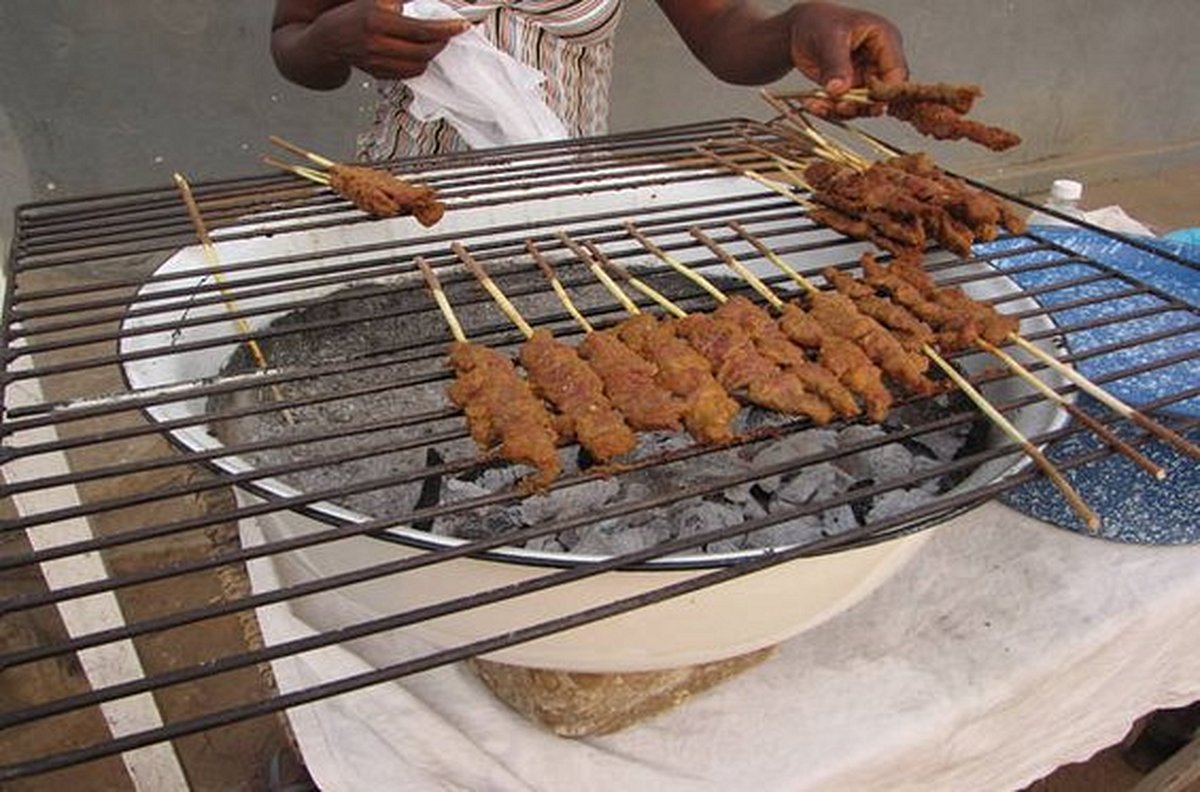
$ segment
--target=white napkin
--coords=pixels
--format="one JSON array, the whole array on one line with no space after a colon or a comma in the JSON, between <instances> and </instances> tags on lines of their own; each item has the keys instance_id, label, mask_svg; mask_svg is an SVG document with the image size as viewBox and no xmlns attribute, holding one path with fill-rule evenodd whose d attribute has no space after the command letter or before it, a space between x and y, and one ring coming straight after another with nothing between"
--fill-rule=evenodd
<instances>
[{"instance_id":1,"label":"white napkin","mask_svg":"<svg viewBox=\"0 0 1200 792\"><path fill-rule=\"evenodd\" d=\"M568 137L566 126L544 102L539 87L545 77L542 73L501 52L476 29L470 29L452 39L421 76L405 81L414 97L409 111L421 121L445 118L473 149L561 139ZM440 0L414 0L403 5L403 14L423 19L463 18Z\"/></svg>"}]
</instances>

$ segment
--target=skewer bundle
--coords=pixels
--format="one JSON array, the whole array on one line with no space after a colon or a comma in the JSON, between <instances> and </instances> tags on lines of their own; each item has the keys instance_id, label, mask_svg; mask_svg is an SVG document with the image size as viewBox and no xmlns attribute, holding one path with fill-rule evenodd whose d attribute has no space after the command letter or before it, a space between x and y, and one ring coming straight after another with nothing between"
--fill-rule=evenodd
<instances>
[{"instance_id":1,"label":"skewer bundle","mask_svg":"<svg viewBox=\"0 0 1200 792\"><path fill-rule=\"evenodd\" d=\"M983 93L978 85L937 83L929 84L911 82L885 83L870 77L865 87L851 90L835 99L822 90L776 95L780 100L801 100L815 98L861 108L856 115L871 116L885 114L909 124L919 133L940 140L968 140L995 151L1004 151L1020 144L1022 138L1014 132L997 126L987 125L966 117Z\"/></svg>"},{"instance_id":2,"label":"skewer bundle","mask_svg":"<svg viewBox=\"0 0 1200 792\"><path fill-rule=\"evenodd\" d=\"M446 208L438 199L436 191L425 185L412 183L387 171L363 166L339 163L272 135L270 141L288 151L303 157L316 165L319 169L286 163L268 156L263 159L267 163L330 188L370 216L384 218L410 214L424 226L431 227L440 221Z\"/></svg>"}]
</instances>

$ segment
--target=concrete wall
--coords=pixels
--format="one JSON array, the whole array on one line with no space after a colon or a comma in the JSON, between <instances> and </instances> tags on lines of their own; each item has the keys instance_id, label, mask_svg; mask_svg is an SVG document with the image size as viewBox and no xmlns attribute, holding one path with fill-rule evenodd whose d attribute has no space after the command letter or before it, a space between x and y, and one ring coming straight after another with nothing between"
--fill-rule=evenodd
<instances>
[{"instance_id":1,"label":"concrete wall","mask_svg":"<svg viewBox=\"0 0 1200 792\"><path fill-rule=\"evenodd\" d=\"M169 183L170 172L180 169L195 179L257 172L267 133L283 135L337 158L351 154L355 130L367 122L371 97L366 78L328 95L291 87L275 74L266 45L272 3L260 0L2 0L0 10L0 237L15 201ZM1051 174L1070 172L1090 178L1142 172L1200 158L1200 49L1196 40L1197 0L865 0L860 4L888 15L903 28L915 77L979 82L988 92L977 114L1023 133L1026 144L1003 158L963 146L935 146L908 137L889 121L871 122L876 130L900 143L930 150L946 164L1002 180L1032 174L1031 185ZM629 0L619 34L612 125L618 131L733 115L766 117L755 90L720 85L698 67L650 1Z\"/></svg>"}]
</instances>

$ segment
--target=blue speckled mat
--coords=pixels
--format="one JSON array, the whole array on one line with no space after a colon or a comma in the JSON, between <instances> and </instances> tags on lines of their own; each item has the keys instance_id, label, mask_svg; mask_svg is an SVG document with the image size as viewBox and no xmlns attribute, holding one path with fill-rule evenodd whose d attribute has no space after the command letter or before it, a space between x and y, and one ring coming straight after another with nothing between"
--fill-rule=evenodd
<instances>
[{"instance_id":1,"label":"blue speckled mat","mask_svg":"<svg viewBox=\"0 0 1200 792\"><path fill-rule=\"evenodd\" d=\"M1105 389L1133 406L1149 405L1155 415L1167 422L1172 415L1200 417L1200 394L1159 405L1165 394L1181 394L1200 386L1200 315L1171 307L1171 298L1200 307L1200 247L1158 240L1148 244L1167 253L1167 257L1089 230L1037 228L1027 237L1007 239L979 246L978 251L1049 309L1054 321L1066 329L1065 341L1079 371L1104 384ZM1105 523L1099 536L1116 541L1146 544L1180 544L1200 542L1200 464L1157 441L1140 449L1169 473L1166 482L1158 482L1119 454L1068 472L1068 478ZM1087 530L1051 483L1040 478L1003 496L1008 504L1032 516L1080 533ZM1080 432L1047 448L1050 459L1065 459L1098 449L1101 443L1090 433ZM1101 416L1107 410L1088 397L1080 397L1079 406ZM1122 322L1089 328L1089 323L1132 312L1134 316ZM1138 374L1108 380L1113 373L1144 366ZM1046 262L1062 262L1056 267L1026 269ZM1185 436L1200 443L1200 428ZM1140 434L1122 425L1118 434ZM1158 290L1147 292L1129 278ZM1096 262L1111 270L1097 270Z\"/></svg>"}]
</instances>

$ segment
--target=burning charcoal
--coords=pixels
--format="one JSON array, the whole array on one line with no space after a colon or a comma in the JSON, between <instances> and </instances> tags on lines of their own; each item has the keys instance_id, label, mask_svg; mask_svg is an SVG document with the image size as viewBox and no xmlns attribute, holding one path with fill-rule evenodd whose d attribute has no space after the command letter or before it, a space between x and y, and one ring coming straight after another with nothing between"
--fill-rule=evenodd
<instances>
[{"instance_id":1,"label":"burning charcoal","mask_svg":"<svg viewBox=\"0 0 1200 792\"><path fill-rule=\"evenodd\" d=\"M563 488L527 498L520 507L526 523L533 525L565 515L575 515L585 513L610 501L618 495L619 485L615 480L607 478L586 482L577 486Z\"/></svg>"},{"instance_id":2,"label":"burning charcoal","mask_svg":"<svg viewBox=\"0 0 1200 792\"><path fill-rule=\"evenodd\" d=\"M725 539L705 545L704 550L707 553L721 553L738 552L746 548L745 535Z\"/></svg>"},{"instance_id":3,"label":"burning charcoal","mask_svg":"<svg viewBox=\"0 0 1200 792\"><path fill-rule=\"evenodd\" d=\"M512 507L496 511L492 511L481 514L478 510L437 519L433 525L432 533L453 536L469 540L489 539L527 527L520 519L518 511Z\"/></svg>"},{"instance_id":4,"label":"burning charcoal","mask_svg":"<svg viewBox=\"0 0 1200 792\"><path fill-rule=\"evenodd\" d=\"M505 464L487 468L480 474L475 483L489 492L498 492L512 489L525 473L519 466Z\"/></svg>"},{"instance_id":5,"label":"burning charcoal","mask_svg":"<svg viewBox=\"0 0 1200 792\"><path fill-rule=\"evenodd\" d=\"M750 533L747 537L747 548L776 548L808 543L822 537L822 520L814 515L805 515L795 519Z\"/></svg>"},{"instance_id":6,"label":"burning charcoal","mask_svg":"<svg viewBox=\"0 0 1200 792\"><path fill-rule=\"evenodd\" d=\"M752 491L756 483L751 481L728 488L722 493L724 498L733 503L744 504L754 499Z\"/></svg>"},{"instance_id":7,"label":"burning charcoal","mask_svg":"<svg viewBox=\"0 0 1200 792\"><path fill-rule=\"evenodd\" d=\"M491 490L479 484L461 479L454 478L443 481L441 499L443 503L454 503L475 498L484 497L491 494Z\"/></svg>"},{"instance_id":8,"label":"burning charcoal","mask_svg":"<svg viewBox=\"0 0 1200 792\"><path fill-rule=\"evenodd\" d=\"M752 497L742 505L743 515L745 520L751 520L760 518L766 516L768 512L765 506L759 501L757 497Z\"/></svg>"},{"instance_id":9,"label":"burning charcoal","mask_svg":"<svg viewBox=\"0 0 1200 792\"><path fill-rule=\"evenodd\" d=\"M733 526L743 522L742 511L739 507L720 504L709 501L695 501L688 504L678 511L674 516L678 537L689 537L705 532Z\"/></svg>"},{"instance_id":10,"label":"burning charcoal","mask_svg":"<svg viewBox=\"0 0 1200 792\"><path fill-rule=\"evenodd\" d=\"M566 552L566 548L552 535L535 538L526 542L524 548L531 551L555 553Z\"/></svg>"},{"instance_id":11,"label":"burning charcoal","mask_svg":"<svg viewBox=\"0 0 1200 792\"><path fill-rule=\"evenodd\" d=\"M931 500L933 496L919 489L911 489L909 490L892 490L881 494L875 497L872 507L868 513L867 519L872 522L882 520L903 513Z\"/></svg>"},{"instance_id":12,"label":"burning charcoal","mask_svg":"<svg viewBox=\"0 0 1200 792\"><path fill-rule=\"evenodd\" d=\"M639 459L680 449L688 446L693 442L688 435L682 433L662 432L640 432L637 437L638 442L634 452L635 457Z\"/></svg>"},{"instance_id":13,"label":"burning charcoal","mask_svg":"<svg viewBox=\"0 0 1200 792\"><path fill-rule=\"evenodd\" d=\"M928 450L936 460L943 463L953 460L966 443L966 432L970 429L969 425L962 427L963 432L946 431L932 432L916 436L913 441Z\"/></svg>"},{"instance_id":14,"label":"burning charcoal","mask_svg":"<svg viewBox=\"0 0 1200 792\"><path fill-rule=\"evenodd\" d=\"M764 467L808 456L832 449L837 445L837 433L831 430L813 429L784 437L769 445L754 457L755 467ZM773 492L779 487L783 477L779 475L762 478L757 485L766 492Z\"/></svg>"},{"instance_id":15,"label":"burning charcoal","mask_svg":"<svg viewBox=\"0 0 1200 792\"><path fill-rule=\"evenodd\" d=\"M859 452L840 459L835 463L842 469L858 480L887 480L906 475L912 471L913 455L899 443L892 443ZM876 426L850 426L841 432L838 439L844 444L858 443L887 435L884 431Z\"/></svg>"},{"instance_id":16,"label":"burning charcoal","mask_svg":"<svg viewBox=\"0 0 1200 792\"><path fill-rule=\"evenodd\" d=\"M819 493L824 497L839 494L847 490L854 482L854 478L830 463L822 463L802 469L794 478L780 486L774 497L786 507L808 503Z\"/></svg>"},{"instance_id":17,"label":"burning charcoal","mask_svg":"<svg viewBox=\"0 0 1200 792\"><path fill-rule=\"evenodd\" d=\"M921 481L917 488L930 495L938 495L946 489L945 476L935 476ZM917 455L913 460L913 472L917 474L933 468L940 468L943 463L938 460Z\"/></svg>"},{"instance_id":18,"label":"burning charcoal","mask_svg":"<svg viewBox=\"0 0 1200 792\"><path fill-rule=\"evenodd\" d=\"M591 526L586 530L580 532L580 542L569 549L571 552L588 555L619 555L652 547L670 538L670 528L664 522L655 522L634 526L630 526L619 520L606 520Z\"/></svg>"},{"instance_id":19,"label":"burning charcoal","mask_svg":"<svg viewBox=\"0 0 1200 792\"><path fill-rule=\"evenodd\" d=\"M734 422L733 429L737 434L742 434L765 428L784 426L794 420L794 418L772 411L753 406L742 411Z\"/></svg>"},{"instance_id":20,"label":"burning charcoal","mask_svg":"<svg viewBox=\"0 0 1200 792\"><path fill-rule=\"evenodd\" d=\"M848 503L824 511L821 516L822 530L826 535L835 536L859 527L859 523L854 514L852 507Z\"/></svg>"}]
</instances>

